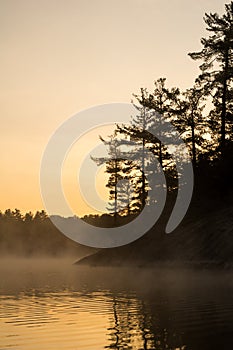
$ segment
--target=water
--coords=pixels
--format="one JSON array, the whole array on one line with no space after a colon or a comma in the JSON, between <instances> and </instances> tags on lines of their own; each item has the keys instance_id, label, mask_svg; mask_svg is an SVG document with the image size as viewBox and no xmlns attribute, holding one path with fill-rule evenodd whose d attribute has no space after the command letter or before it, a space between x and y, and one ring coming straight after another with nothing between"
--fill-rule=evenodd
<instances>
[{"instance_id":1,"label":"water","mask_svg":"<svg viewBox=\"0 0 233 350\"><path fill-rule=\"evenodd\" d=\"M117 349L123 350L130 349L140 350L153 349L221 350L233 348L233 279L230 272L212 271L200 271L157 269L152 270L117 268L88 268L72 266L70 261L36 261L12 262L2 260L0 268L0 350L68 349L82 350Z\"/></svg>"}]
</instances>

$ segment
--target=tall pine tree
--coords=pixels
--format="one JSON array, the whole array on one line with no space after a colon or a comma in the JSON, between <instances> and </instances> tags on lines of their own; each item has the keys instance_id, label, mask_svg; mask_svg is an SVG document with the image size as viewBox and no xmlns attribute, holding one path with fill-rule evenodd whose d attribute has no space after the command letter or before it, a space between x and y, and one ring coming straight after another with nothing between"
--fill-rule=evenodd
<instances>
[{"instance_id":1,"label":"tall pine tree","mask_svg":"<svg viewBox=\"0 0 233 350\"><path fill-rule=\"evenodd\" d=\"M198 79L204 86L207 93L212 95L213 99L214 110L211 114L212 118L217 118L219 126L219 133L220 149L223 156L224 153L226 141L230 136L229 131L233 131L231 127L233 110L232 107L232 90L233 68L233 1L225 5L225 12L221 17L216 13L205 14L204 20L207 26L207 30L212 34L207 38L202 38L201 43L203 47L201 51L199 52L190 53L191 58L195 60L202 60L203 62L200 67L201 73Z\"/></svg>"}]
</instances>

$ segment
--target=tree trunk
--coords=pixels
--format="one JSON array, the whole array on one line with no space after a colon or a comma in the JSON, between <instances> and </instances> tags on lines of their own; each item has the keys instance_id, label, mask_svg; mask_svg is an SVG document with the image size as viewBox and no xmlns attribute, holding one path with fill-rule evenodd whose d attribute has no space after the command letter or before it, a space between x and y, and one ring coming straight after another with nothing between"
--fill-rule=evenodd
<instances>
[{"instance_id":1,"label":"tree trunk","mask_svg":"<svg viewBox=\"0 0 233 350\"><path fill-rule=\"evenodd\" d=\"M115 177L114 192L115 192L114 195L114 225L116 225L117 219L117 208L118 210L117 206L118 208L117 201L117 182L118 178L117 173L117 161L115 158Z\"/></svg>"},{"instance_id":2,"label":"tree trunk","mask_svg":"<svg viewBox=\"0 0 233 350\"><path fill-rule=\"evenodd\" d=\"M227 81L228 77L229 59L229 46L227 41L226 44L226 49L225 60L224 75L223 88L222 101L221 120L221 153L223 157L224 155L226 139L226 112L227 92Z\"/></svg>"},{"instance_id":3,"label":"tree trunk","mask_svg":"<svg viewBox=\"0 0 233 350\"><path fill-rule=\"evenodd\" d=\"M192 109L191 118L191 126L192 148L192 156L193 168L196 169L196 150L195 133L195 127L194 116L194 112Z\"/></svg>"},{"instance_id":4,"label":"tree trunk","mask_svg":"<svg viewBox=\"0 0 233 350\"><path fill-rule=\"evenodd\" d=\"M144 208L145 204L146 191L145 186L146 186L145 179L145 153L144 155L145 149L145 138L143 137L142 154L142 209Z\"/></svg>"},{"instance_id":5,"label":"tree trunk","mask_svg":"<svg viewBox=\"0 0 233 350\"><path fill-rule=\"evenodd\" d=\"M145 108L144 106L143 123L143 130L142 147L142 209L143 209L146 203L146 189L145 172L145 138L144 134L145 130L145 125L146 113Z\"/></svg>"}]
</instances>

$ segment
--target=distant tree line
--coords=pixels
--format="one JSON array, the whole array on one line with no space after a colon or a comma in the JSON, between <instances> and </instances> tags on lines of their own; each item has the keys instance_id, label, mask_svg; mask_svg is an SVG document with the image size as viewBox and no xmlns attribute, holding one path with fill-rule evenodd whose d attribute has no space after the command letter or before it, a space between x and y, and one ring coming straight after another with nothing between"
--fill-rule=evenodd
<instances>
[{"instance_id":1,"label":"distant tree line","mask_svg":"<svg viewBox=\"0 0 233 350\"><path fill-rule=\"evenodd\" d=\"M23 214L17 209L14 210L8 209L4 212L0 212L0 255L19 255L28 257L37 255L39 256L43 255L56 256L75 255L76 257L80 254L87 253L88 249L77 244L64 236L53 224L44 210L38 211L34 214L30 212Z\"/></svg>"}]
</instances>

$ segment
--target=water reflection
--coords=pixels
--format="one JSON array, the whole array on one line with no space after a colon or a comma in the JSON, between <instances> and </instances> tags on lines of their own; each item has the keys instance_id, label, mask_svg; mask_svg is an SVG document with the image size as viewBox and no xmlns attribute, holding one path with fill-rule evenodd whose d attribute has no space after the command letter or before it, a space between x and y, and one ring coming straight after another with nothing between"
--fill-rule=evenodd
<instances>
[{"instance_id":1,"label":"water reflection","mask_svg":"<svg viewBox=\"0 0 233 350\"><path fill-rule=\"evenodd\" d=\"M210 350L229 349L233 343L233 285L231 275L218 272L204 272L158 271L95 269L71 268L66 269L38 270L28 270L13 271L9 274L5 274L1 270L0 299L0 326L1 332L0 349L50 349L79 349L96 350L100 349L165 350Z\"/></svg>"},{"instance_id":2,"label":"water reflection","mask_svg":"<svg viewBox=\"0 0 233 350\"><path fill-rule=\"evenodd\" d=\"M158 349L186 349L186 346L183 344L181 335L176 333L173 329L168 327L168 323L166 323L167 328L163 328L159 313L156 312L152 313L151 306L147 304L142 300L125 298L124 299L114 296L113 301L113 319L114 327L109 329L111 332L111 343L105 348L112 349L141 349L145 350ZM163 319L164 315L162 315Z\"/></svg>"}]
</instances>

